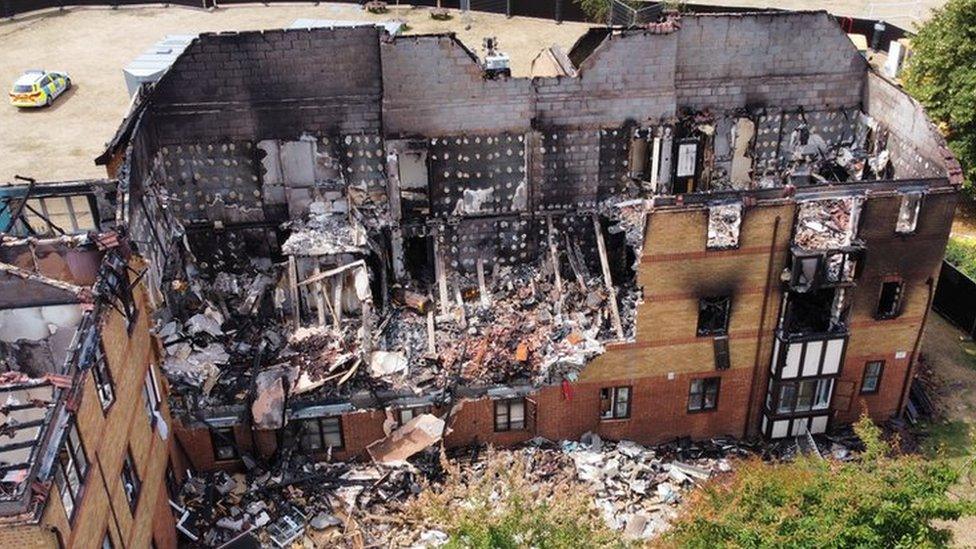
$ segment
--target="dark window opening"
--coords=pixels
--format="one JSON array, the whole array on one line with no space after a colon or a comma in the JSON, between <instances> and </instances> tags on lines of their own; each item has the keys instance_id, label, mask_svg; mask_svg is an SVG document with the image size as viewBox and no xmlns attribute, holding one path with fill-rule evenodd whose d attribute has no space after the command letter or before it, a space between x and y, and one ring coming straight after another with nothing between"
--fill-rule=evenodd
<instances>
[{"instance_id":1,"label":"dark window opening","mask_svg":"<svg viewBox=\"0 0 976 549\"><path fill-rule=\"evenodd\" d=\"M55 476L55 481L59 488L61 499L70 523L74 516L75 510L82 495L89 464L76 424L72 424L68 431L64 447L58 457L57 468Z\"/></svg>"},{"instance_id":2,"label":"dark window opening","mask_svg":"<svg viewBox=\"0 0 976 549\"><path fill-rule=\"evenodd\" d=\"M716 409L719 394L720 378L716 377L691 380L687 410L690 412L712 410Z\"/></svg>"},{"instance_id":3,"label":"dark window opening","mask_svg":"<svg viewBox=\"0 0 976 549\"><path fill-rule=\"evenodd\" d=\"M115 256L105 263L106 267L102 272L102 277L104 285L104 290L116 298L112 305L127 319L127 328L130 334L135 324L138 314L132 291L132 284L129 277L128 266L121 257Z\"/></svg>"},{"instance_id":4,"label":"dark window opening","mask_svg":"<svg viewBox=\"0 0 976 549\"><path fill-rule=\"evenodd\" d=\"M498 432L525 430L525 399L515 399L499 400L494 402L495 418L495 431Z\"/></svg>"},{"instance_id":5,"label":"dark window opening","mask_svg":"<svg viewBox=\"0 0 976 549\"><path fill-rule=\"evenodd\" d=\"M114 545L111 539L109 532L108 533L107 529L103 537L101 545L101 549L114 549Z\"/></svg>"},{"instance_id":6,"label":"dark window opening","mask_svg":"<svg viewBox=\"0 0 976 549\"><path fill-rule=\"evenodd\" d=\"M403 239L403 255L404 269L412 278L418 282L421 288L429 286L434 283L433 260L433 253L430 247L430 241L427 237L421 236L416 237L408 237Z\"/></svg>"},{"instance_id":7,"label":"dark window opening","mask_svg":"<svg viewBox=\"0 0 976 549\"><path fill-rule=\"evenodd\" d=\"M99 400L101 404L103 411L107 410L115 400L113 381L102 344L100 341L96 347L95 359L91 369Z\"/></svg>"},{"instance_id":8,"label":"dark window opening","mask_svg":"<svg viewBox=\"0 0 976 549\"><path fill-rule=\"evenodd\" d=\"M699 299L698 313L697 336L708 336L727 335L728 328L731 300L728 296L703 298Z\"/></svg>"},{"instance_id":9,"label":"dark window opening","mask_svg":"<svg viewBox=\"0 0 976 549\"><path fill-rule=\"evenodd\" d=\"M717 370L726 370L730 368L730 358L729 341L728 336L719 336L714 338L713 345L715 365Z\"/></svg>"},{"instance_id":10,"label":"dark window opening","mask_svg":"<svg viewBox=\"0 0 976 549\"><path fill-rule=\"evenodd\" d=\"M899 280L895 281L883 282L881 290L876 315L877 319L890 319L899 316L901 310L901 306L903 291L903 282Z\"/></svg>"},{"instance_id":11,"label":"dark window opening","mask_svg":"<svg viewBox=\"0 0 976 549\"><path fill-rule=\"evenodd\" d=\"M211 429L211 438L215 460L222 461L236 459L238 456L234 431L231 426L226 428L219 428Z\"/></svg>"},{"instance_id":12,"label":"dark window opening","mask_svg":"<svg viewBox=\"0 0 976 549\"><path fill-rule=\"evenodd\" d=\"M862 394L870 394L878 392L880 385L880 381L884 365L884 361L868 361L865 366L860 392Z\"/></svg>"},{"instance_id":13,"label":"dark window opening","mask_svg":"<svg viewBox=\"0 0 976 549\"><path fill-rule=\"evenodd\" d=\"M344 445L341 421L340 417L321 417L303 420L301 424L301 447L308 451L323 451L331 448L337 450L342 449Z\"/></svg>"},{"instance_id":14,"label":"dark window opening","mask_svg":"<svg viewBox=\"0 0 976 549\"><path fill-rule=\"evenodd\" d=\"M828 333L843 327L844 312L842 312L837 319L833 319L833 312L836 290L831 288L803 293L792 292L788 294L783 324L784 331L789 334L818 333Z\"/></svg>"},{"instance_id":15,"label":"dark window opening","mask_svg":"<svg viewBox=\"0 0 976 549\"><path fill-rule=\"evenodd\" d=\"M137 506L141 487L141 483L135 463L131 451L129 447L123 461L121 473L122 487L129 505L130 511L134 514Z\"/></svg>"},{"instance_id":16,"label":"dark window opening","mask_svg":"<svg viewBox=\"0 0 976 549\"><path fill-rule=\"evenodd\" d=\"M627 386L621 387L601 388L600 393L601 419L607 420L616 419L625 419L630 417L631 413L631 387Z\"/></svg>"}]
</instances>

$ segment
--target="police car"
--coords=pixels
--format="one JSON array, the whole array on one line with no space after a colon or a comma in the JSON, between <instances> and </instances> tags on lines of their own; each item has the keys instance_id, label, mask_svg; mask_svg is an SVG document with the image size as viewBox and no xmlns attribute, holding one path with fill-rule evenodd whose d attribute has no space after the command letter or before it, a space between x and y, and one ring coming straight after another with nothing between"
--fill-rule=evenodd
<instances>
[{"instance_id":1,"label":"police car","mask_svg":"<svg viewBox=\"0 0 976 549\"><path fill-rule=\"evenodd\" d=\"M71 87L71 79L67 73L41 70L27 70L15 82L9 94L11 104L17 107L35 107L48 106L59 96Z\"/></svg>"}]
</instances>

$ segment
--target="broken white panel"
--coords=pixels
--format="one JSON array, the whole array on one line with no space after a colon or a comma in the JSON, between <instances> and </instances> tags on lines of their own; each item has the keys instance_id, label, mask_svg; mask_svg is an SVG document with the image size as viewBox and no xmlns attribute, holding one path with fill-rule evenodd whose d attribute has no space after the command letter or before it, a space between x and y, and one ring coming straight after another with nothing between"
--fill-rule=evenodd
<instances>
[{"instance_id":1,"label":"broken white panel","mask_svg":"<svg viewBox=\"0 0 976 549\"><path fill-rule=\"evenodd\" d=\"M0 310L0 341L13 343L19 340L26 340L37 341L45 339L64 329L74 328L79 324L82 317L82 308L76 304L55 305Z\"/></svg>"},{"instance_id":2,"label":"broken white panel","mask_svg":"<svg viewBox=\"0 0 976 549\"><path fill-rule=\"evenodd\" d=\"M798 377L800 366L800 360L803 344L801 343L791 343L788 348L786 362L782 374L783 379Z\"/></svg>"},{"instance_id":3,"label":"broken white panel","mask_svg":"<svg viewBox=\"0 0 976 549\"><path fill-rule=\"evenodd\" d=\"M420 150L410 150L397 153L399 180L401 189L410 190L427 190L429 179L427 164L427 152Z\"/></svg>"},{"instance_id":4,"label":"broken white panel","mask_svg":"<svg viewBox=\"0 0 976 549\"><path fill-rule=\"evenodd\" d=\"M262 140L257 143L257 148L264 152L263 158L261 159L263 171L263 182L266 184L281 184L284 182L279 155L279 143L275 140Z\"/></svg>"},{"instance_id":5,"label":"broken white panel","mask_svg":"<svg viewBox=\"0 0 976 549\"><path fill-rule=\"evenodd\" d=\"M408 366L408 361L404 353L400 351L374 351L370 356L370 367L371 373L374 378L382 378L397 374L406 373Z\"/></svg>"},{"instance_id":6,"label":"broken white panel","mask_svg":"<svg viewBox=\"0 0 976 549\"><path fill-rule=\"evenodd\" d=\"M395 464L405 462L407 458L431 446L441 440L451 430L445 430L445 421L431 414L421 414L411 420L385 438L379 439L368 446L367 451L376 463Z\"/></svg>"},{"instance_id":7,"label":"broken white panel","mask_svg":"<svg viewBox=\"0 0 976 549\"><path fill-rule=\"evenodd\" d=\"M810 434L818 434L825 433L827 428L828 416L818 416L812 418L810 428Z\"/></svg>"},{"instance_id":8,"label":"broken white panel","mask_svg":"<svg viewBox=\"0 0 976 549\"><path fill-rule=\"evenodd\" d=\"M751 175L752 161L750 154L751 143L755 135L755 123L747 117L742 117L737 119L732 129L732 139L733 145L730 178L733 188L738 189L749 189L752 179Z\"/></svg>"},{"instance_id":9,"label":"broken white panel","mask_svg":"<svg viewBox=\"0 0 976 549\"><path fill-rule=\"evenodd\" d=\"M685 143L679 143L678 147L676 177L693 177L695 173L698 143L696 142L689 142Z\"/></svg>"},{"instance_id":10,"label":"broken white panel","mask_svg":"<svg viewBox=\"0 0 976 549\"><path fill-rule=\"evenodd\" d=\"M824 356L823 375L835 374L839 372L841 364L841 359L843 354L845 339L832 339L827 342Z\"/></svg>"},{"instance_id":11,"label":"broken white panel","mask_svg":"<svg viewBox=\"0 0 976 549\"><path fill-rule=\"evenodd\" d=\"M773 426L771 436L771 438L782 438L787 436L789 427L789 420L779 420L773 422Z\"/></svg>"},{"instance_id":12,"label":"broken white panel","mask_svg":"<svg viewBox=\"0 0 976 549\"><path fill-rule=\"evenodd\" d=\"M807 343L807 345L802 372L802 376L812 376L817 375L823 348L823 341L812 341Z\"/></svg>"},{"instance_id":13,"label":"broken white panel","mask_svg":"<svg viewBox=\"0 0 976 549\"><path fill-rule=\"evenodd\" d=\"M773 374L775 374L776 365L779 358L780 342L779 338L774 338L774 347L770 369Z\"/></svg>"},{"instance_id":14,"label":"broken white panel","mask_svg":"<svg viewBox=\"0 0 976 549\"><path fill-rule=\"evenodd\" d=\"M804 434L807 429L807 422L806 418L802 418L794 421L791 434L793 436L798 436Z\"/></svg>"},{"instance_id":15,"label":"broken white panel","mask_svg":"<svg viewBox=\"0 0 976 549\"><path fill-rule=\"evenodd\" d=\"M314 137L304 136L299 140L280 143L279 159L283 180L286 185L312 186L315 182L316 148L316 141Z\"/></svg>"},{"instance_id":16,"label":"broken white panel","mask_svg":"<svg viewBox=\"0 0 976 549\"><path fill-rule=\"evenodd\" d=\"M717 204L709 206L709 214L707 248L712 249L724 249L738 247L743 207L741 201L733 203Z\"/></svg>"},{"instance_id":17,"label":"broken white panel","mask_svg":"<svg viewBox=\"0 0 976 549\"><path fill-rule=\"evenodd\" d=\"M896 227L896 232L900 234L909 234L914 233L917 227L917 222L923 195L920 191L902 194L901 201Z\"/></svg>"},{"instance_id":18,"label":"broken white panel","mask_svg":"<svg viewBox=\"0 0 976 549\"><path fill-rule=\"evenodd\" d=\"M464 189L462 193L462 198L457 201L452 215L460 216L463 215L477 214L485 212L490 213L493 211L492 205L494 201L494 188L490 187L482 189Z\"/></svg>"}]
</instances>

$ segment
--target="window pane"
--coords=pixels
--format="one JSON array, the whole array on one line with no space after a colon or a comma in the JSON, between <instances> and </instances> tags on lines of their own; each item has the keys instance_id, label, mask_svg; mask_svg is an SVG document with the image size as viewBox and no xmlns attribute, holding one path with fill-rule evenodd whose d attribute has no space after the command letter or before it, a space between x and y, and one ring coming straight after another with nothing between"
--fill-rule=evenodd
<instances>
[{"instance_id":1,"label":"window pane","mask_svg":"<svg viewBox=\"0 0 976 549\"><path fill-rule=\"evenodd\" d=\"M689 396L689 400L688 409L691 410L700 410L702 406L702 402L703 400L702 396L699 392L698 394L693 394Z\"/></svg>"},{"instance_id":2,"label":"window pane","mask_svg":"<svg viewBox=\"0 0 976 549\"><path fill-rule=\"evenodd\" d=\"M329 447L342 448L342 441L341 434L337 433L326 433L323 435L323 439L325 446Z\"/></svg>"},{"instance_id":3,"label":"window pane","mask_svg":"<svg viewBox=\"0 0 976 549\"><path fill-rule=\"evenodd\" d=\"M307 434L302 436L301 440L301 444L304 449L309 450L317 450L322 449L322 440L318 432L310 435Z\"/></svg>"},{"instance_id":4,"label":"window pane","mask_svg":"<svg viewBox=\"0 0 976 549\"><path fill-rule=\"evenodd\" d=\"M783 413L791 412L795 404L796 394L796 388L794 384L790 383L781 385L779 404L777 410L778 412Z\"/></svg>"},{"instance_id":5,"label":"window pane","mask_svg":"<svg viewBox=\"0 0 976 549\"><path fill-rule=\"evenodd\" d=\"M692 380L690 390L691 394L702 393L702 380L696 379L697 380Z\"/></svg>"},{"instance_id":6,"label":"window pane","mask_svg":"<svg viewBox=\"0 0 976 549\"><path fill-rule=\"evenodd\" d=\"M810 410L812 406L816 382L808 380L799 382L795 411L800 412Z\"/></svg>"},{"instance_id":7,"label":"window pane","mask_svg":"<svg viewBox=\"0 0 976 549\"><path fill-rule=\"evenodd\" d=\"M707 409L711 409L715 407L717 402L717 387L712 387L705 393L704 399L703 408Z\"/></svg>"},{"instance_id":8,"label":"window pane","mask_svg":"<svg viewBox=\"0 0 976 549\"><path fill-rule=\"evenodd\" d=\"M815 402L813 408L818 410L827 408L829 405L830 398L833 381L831 378L826 380L820 380L817 387L817 393Z\"/></svg>"},{"instance_id":9,"label":"window pane","mask_svg":"<svg viewBox=\"0 0 976 549\"><path fill-rule=\"evenodd\" d=\"M617 399L618 403L622 402L626 403L629 402L630 387L622 387L617 390Z\"/></svg>"},{"instance_id":10,"label":"window pane","mask_svg":"<svg viewBox=\"0 0 976 549\"><path fill-rule=\"evenodd\" d=\"M519 430L524 429L524 401L518 400L510 403L510 428L513 430Z\"/></svg>"}]
</instances>

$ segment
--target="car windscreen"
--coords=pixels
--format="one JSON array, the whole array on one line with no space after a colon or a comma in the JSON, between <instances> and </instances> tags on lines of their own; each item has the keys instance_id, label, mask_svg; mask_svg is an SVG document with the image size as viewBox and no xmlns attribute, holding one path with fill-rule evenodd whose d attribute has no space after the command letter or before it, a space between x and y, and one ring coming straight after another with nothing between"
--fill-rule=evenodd
<instances>
[{"instance_id":1,"label":"car windscreen","mask_svg":"<svg viewBox=\"0 0 976 549\"><path fill-rule=\"evenodd\" d=\"M32 85L16 85L12 88L14 93L28 93L34 90Z\"/></svg>"}]
</instances>

